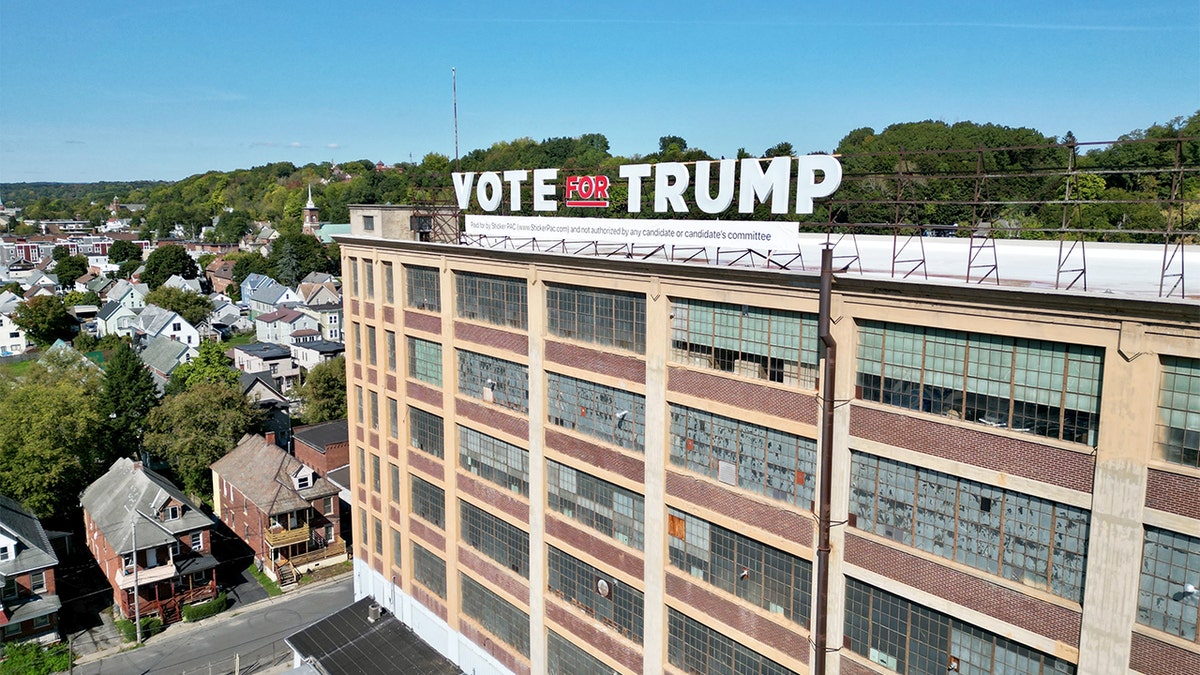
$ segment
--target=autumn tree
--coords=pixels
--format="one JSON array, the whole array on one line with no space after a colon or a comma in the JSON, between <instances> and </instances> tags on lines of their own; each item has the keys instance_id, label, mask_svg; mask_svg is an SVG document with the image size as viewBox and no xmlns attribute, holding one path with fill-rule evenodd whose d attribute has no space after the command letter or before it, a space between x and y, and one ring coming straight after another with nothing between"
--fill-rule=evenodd
<instances>
[{"instance_id":1,"label":"autumn tree","mask_svg":"<svg viewBox=\"0 0 1200 675\"><path fill-rule=\"evenodd\" d=\"M212 495L210 466L234 448L243 435L257 430L262 420L261 412L245 397L237 386L214 382L200 384L179 393L168 396L148 415L144 447L153 455L168 461L188 492L195 495Z\"/></svg>"}]
</instances>

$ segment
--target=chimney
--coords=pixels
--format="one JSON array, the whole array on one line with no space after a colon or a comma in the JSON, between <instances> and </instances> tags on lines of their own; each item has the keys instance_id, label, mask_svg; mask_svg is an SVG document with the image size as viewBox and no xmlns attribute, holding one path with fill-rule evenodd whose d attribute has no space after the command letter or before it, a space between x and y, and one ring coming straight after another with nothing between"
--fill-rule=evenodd
<instances>
[{"instance_id":1,"label":"chimney","mask_svg":"<svg viewBox=\"0 0 1200 675\"><path fill-rule=\"evenodd\" d=\"M368 621L373 623L379 619L381 615L381 606L377 603L371 603L368 608Z\"/></svg>"},{"instance_id":2,"label":"chimney","mask_svg":"<svg viewBox=\"0 0 1200 675\"><path fill-rule=\"evenodd\" d=\"M275 432L271 431L272 432L266 432L265 437L266 442L269 444L276 445L276 437Z\"/></svg>"}]
</instances>

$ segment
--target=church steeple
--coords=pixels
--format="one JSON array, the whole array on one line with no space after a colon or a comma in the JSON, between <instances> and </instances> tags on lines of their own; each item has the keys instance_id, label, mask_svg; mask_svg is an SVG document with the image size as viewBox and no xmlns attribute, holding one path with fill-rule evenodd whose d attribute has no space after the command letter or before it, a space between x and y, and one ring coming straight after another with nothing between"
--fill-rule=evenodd
<instances>
[{"instance_id":1,"label":"church steeple","mask_svg":"<svg viewBox=\"0 0 1200 675\"><path fill-rule=\"evenodd\" d=\"M305 234L316 235L320 226L319 219L319 212L313 200L310 183L308 187L308 199L306 205L303 210L303 225L302 230Z\"/></svg>"}]
</instances>

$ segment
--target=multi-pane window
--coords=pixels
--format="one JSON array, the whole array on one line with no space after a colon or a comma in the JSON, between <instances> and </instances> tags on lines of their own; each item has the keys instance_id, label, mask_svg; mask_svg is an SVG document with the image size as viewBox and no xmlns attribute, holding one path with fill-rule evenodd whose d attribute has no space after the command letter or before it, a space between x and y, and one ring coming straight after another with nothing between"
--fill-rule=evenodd
<instances>
[{"instance_id":1,"label":"multi-pane window","mask_svg":"<svg viewBox=\"0 0 1200 675\"><path fill-rule=\"evenodd\" d=\"M816 469L816 441L792 434L684 406L670 404L671 462L694 472L806 509L811 509L813 501L813 481Z\"/></svg>"},{"instance_id":2,"label":"multi-pane window","mask_svg":"<svg viewBox=\"0 0 1200 675\"><path fill-rule=\"evenodd\" d=\"M502 326L527 330L527 284L525 280L505 277L464 272L458 272L456 276L456 290L457 316Z\"/></svg>"},{"instance_id":3,"label":"multi-pane window","mask_svg":"<svg viewBox=\"0 0 1200 675\"><path fill-rule=\"evenodd\" d=\"M672 299L672 358L678 362L737 374L743 376L815 389L818 374L817 355L817 315L792 311L687 299Z\"/></svg>"},{"instance_id":4,"label":"multi-pane window","mask_svg":"<svg viewBox=\"0 0 1200 675\"><path fill-rule=\"evenodd\" d=\"M361 325L357 322L352 322L352 337L355 361L361 363L362 359L362 336Z\"/></svg>"},{"instance_id":5,"label":"multi-pane window","mask_svg":"<svg viewBox=\"0 0 1200 675\"><path fill-rule=\"evenodd\" d=\"M408 411L409 415L410 445L431 455L440 458L444 457L444 423L441 417L417 408L409 406Z\"/></svg>"},{"instance_id":6,"label":"multi-pane window","mask_svg":"<svg viewBox=\"0 0 1200 675\"><path fill-rule=\"evenodd\" d=\"M389 261L382 261L383 271L384 299L387 304L394 304L394 272L393 263Z\"/></svg>"},{"instance_id":7,"label":"multi-pane window","mask_svg":"<svg viewBox=\"0 0 1200 675\"><path fill-rule=\"evenodd\" d=\"M445 529L445 495L444 490L416 476L411 476L412 501L411 513L440 528Z\"/></svg>"},{"instance_id":8,"label":"multi-pane window","mask_svg":"<svg viewBox=\"0 0 1200 675\"><path fill-rule=\"evenodd\" d=\"M643 641L643 593L588 564L550 546L548 560L548 581L550 591L567 600L604 623L615 628L626 637L638 643Z\"/></svg>"},{"instance_id":9,"label":"multi-pane window","mask_svg":"<svg viewBox=\"0 0 1200 675\"><path fill-rule=\"evenodd\" d=\"M1185 585L1200 586L1200 538L1146 526L1138 599L1137 622L1193 642L1200 640L1198 633L1198 593L1185 591Z\"/></svg>"},{"instance_id":10,"label":"multi-pane window","mask_svg":"<svg viewBox=\"0 0 1200 675\"><path fill-rule=\"evenodd\" d=\"M490 356L467 351L458 350L458 389L460 394L476 398L522 412L528 413L529 398L528 366Z\"/></svg>"},{"instance_id":11,"label":"multi-pane window","mask_svg":"<svg viewBox=\"0 0 1200 675\"><path fill-rule=\"evenodd\" d=\"M397 465L389 464L390 490L390 500L394 503L399 503L401 499L400 469Z\"/></svg>"},{"instance_id":12,"label":"multi-pane window","mask_svg":"<svg viewBox=\"0 0 1200 675\"><path fill-rule=\"evenodd\" d=\"M442 387L442 344L413 337L407 337L408 357L408 376L417 379L421 380L438 387Z\"/></svg>"},{"instance_id":13,"label":"multi-pane window","mask_svg":"<svg viewBox=\"0 0 1200 675\"><path fill-rule=\"evenodd\" d=\"M361 385L356 385L356 393L357 423L362 425L365 421L365 396L363 388Z\"/></svg>"},{"instance_id":14,"label":"multi-pane window","mask_svg":"<svg viewBox=\"0 0 1200 675\"><path fill-rule=\"evenodd\" d=\"M1190 467L1200 467L1200 359L1164 357L1159 404L1159 418L1156 430L1156 444L1160 457L1166 461Z\"/></svg>"},{"instance_id":15,"label":"multi-pane window","mask_svg":"<svg viewBox=\"0 0 1200 675\"><path fill-rule=\"evenodd\" d=\"M611 675L615 670L551 629L548 634L547 650L548 666L549 675Z\"/></svg>"},{"instance_id":16,"label":"multi-pane window","mask_svg":"<svg viewBox=\"0 0 1200 675\"><path fill-rule=\"evenodd\" d=\"M401 567L403 545L402 544L402 535L397 529L391 529L392 549L392 566L397 568Z\"/></svg>"},{"instance_id":17,"label":"multi-pane window","mask_svg":"<svg viewBox=\"0 0 1200 675\"><path fill-rule=\"evenodd\" d=\"M375 295L374 274L374 263L370 260L363 260L363 268L365 284L365 294L367 299L374 299Z\"/></svg>"},{"instance_id":18,"label":"multi-pane window","mask_svg":"<svg viewBox=\"0 0 1200 675\"><path fill-rule=\"evenodd\" d=\"M811 603L812 564L808 561L671 507L668 515L669 555L672 565L727 592L802 625L808 626Z\"/></svg>"},{"instance_id":19,"label":"multi-pane window","mask_svg":"<svg viewBox=\"0 0 1200 675\"><path fill-rule=\"evenodd\" d=\"M460 425L458 428L460 444L460 462L463 467L487 480L506 488L517 494L529 496L529 455L527 450Z\"/></svg>"},{"instance_id":20,"label":"multi-pane window","mask_svg":"<svg viewBox=\"0 0 1200 675\"><path fill-rule=\"evenodd\" d=\"M972 675L996 674L1069 675L1075 672L1075 665L1029 648L1005 638L851 578L846 579L845 637L850 649L891 670L900 673L944 673L953 670L951 658L957 663L957 672Z\"/></svg>"},{"instance_id":21,"label":"multi-pane window","mask_svg":"<svg viewBox=\"0 0 1200 675\"><path fill-rule=\"evenodd\" d=\"M857 379L860 398L1002 428L1095 445L1099 420L1103 350L1094 347L879 322L863 322L859 328Z\"/></svg>"},{"instance_id":22,"label":"multi-pane window","mask_svg":"<svg viewBox=\"0 0 1200 675\"><path fill-rule=\"evenodd\" d=\"M442 599L446 599L446 565L443 559L437 556L418 544L413 543L413 579Z\"/></svg>"},{"instance_id":23,"label":"multi-pane window","mask_svg":"<svg viewBox=\"0 0 1200 675\"><path fill-rule=\"evenodd\" d=\"M366 484L366 457L364 448L360 447L358 449L358 461L359 485L362 486Z\"/></svg>"},{"instance_id":24,"label":"multi-pane window","mask_svg":"<svg viewBox=\"0 0 1200 675\"><path fill-rule=\"evenodd\" d=\"M1090 517L1086 510L1021 493L866 454L853 453L850 511L857 527L983 571L1044 589L1075 602L1082 602Z\"/></svg>"},{"instance_id":25,"label":"multi-pane window","mask_svg":"<svg viewBox=\"0 0 1200 675\"><path fill-rule=\"evenodd\" d=\"M385 333L385 346L387 357L387 370L390 372L395 372L397 368L397 355L396 332L388 330Z\"/></svg>"},{"instance_id":26,"label":"multi-pane window","mask_svg":"<svg viewBox=\"0 0 1200 675\"><path fill-rule=\"evenodd\" d=\"M387 401L388 411L388 421L389 435L393 438L399 438L399 425L398 400L388 397Z\"/></svg>"},{"instance_id":27,"label":"multi-pane window","mask_svg":"<svg viewBox=\"0 0 1200 675\"><path fill-rule=\"evenodd\" d=\"M547 330L553 335L644 353L646 336L646 302L644 294L553 284L547 284Z\"/></svg>"},{"instance_id":28,"label":"multi-pane window","mask_svg":"<svg viewBox=\"0 0 1200 675\"><path fill-rule=\"evenodd\" d=\"M369 410L369 424L371 429L378 430L379 426L379 416L378 393L373 390L368 390Z\"/></svg>"},{"instance_id":29,"label":"multi-pane window","mask_svg":"<svg viewBox=\"0 0 1200 675\"><path fill-rule=\"evenodd\" d=\"M383 530L382 521L377 517L373 518L374 532L374 550L377 555L382 555L383 551Z\"/></svg>"},{"instance_id":30,"label":"multi-pane window","mask_svg":"<svg viewBox=\"0 0 1200 675\"><path fill-rule=\"evenodd\" d=\"M373 454L370 455L371 471L372 491L378 494L381 490L381 465L380 456Z\"/></svg>"},{"instance_id":31,"label":"multi-pane window","mask_svg":"<svg viewBox=\"0 0 1200 675\"><path fill-rule=\"evenodd\" d=\"M486 630L498 639L514 648L521 654L528 657L530 648L529 618L528 614L464 574L460 574L462 612L477 622Z\"/></svg>"},{"instance_id":32,"label":"multi-pane window","mask_svg":"<svg viewBox=\"0 0 1200 675\"><path fill-rule=\"evenodd\" d=\"M611 444L644 453L645 431L645 396L589 381L550 372L548 376L549 421L553 424L585 434Z\"/></svg>"},{"instance_id":33,"label":"multi-pane window","mask_svg":"<svg viewBox=\"0 0 1200 675\"><path fill-rule=\"evenodd\" d=\"M685 672L703 675L727 675L733 673L740 675L797 675L794 672L673 608L669 608L668 625L668 662Z\"/></svg>"},{"instance_id":34,"label":"multi-pane window","mask_svg":"<svg viewBox=\"0 0 1200 675\"><path fill-rule=\"evenodd\" d=\"M471 504L460 500L461 530L462 539L469 545L503 566L526 578L529 576L529 534L517 527Z\"/></svg>"},{"instance_id":35,"label":"multi-pane window","mask_svg":"<svg viewBox=\"0 0 1200 675\"><path fill-rule=\"evenodd\" d=\"M407 306L435 312L440 312L440 273L436 268L413 266L406 266L407 284Z\"/></svg>"},{"instance_id":36,"label":"multi-pane window","mask_svg":"<svg viewBox=\"0 0 1200 675\"><path fill-rule=\"evenodd\" d=\"M644 496L554 461L547 461L547 475L548 507L576 520L626 545L641 550L644 546Z\"/></svg>"},{"instance_id":37,"label":"multi-pane window","mask_svg":"<svg viewBox=\"0 0 1200 675\"><path fill-rule=\"evenodd\" d=\"M372 366L377 365L377 332L375 327L368 325L367 330L366 343L368 364Z\"/></svg>"},{"instance_id":38,"label":"multi-pane window","mask_svg":"<svg viewBox=\"0 0 1200 675\"><path fill-rule=\"evenodd\" d=\"M351 286L354 298L359 297L360 290L359 271L358 260L352 257L348 259L351 275Z\"/></svg>"}]
</instances>

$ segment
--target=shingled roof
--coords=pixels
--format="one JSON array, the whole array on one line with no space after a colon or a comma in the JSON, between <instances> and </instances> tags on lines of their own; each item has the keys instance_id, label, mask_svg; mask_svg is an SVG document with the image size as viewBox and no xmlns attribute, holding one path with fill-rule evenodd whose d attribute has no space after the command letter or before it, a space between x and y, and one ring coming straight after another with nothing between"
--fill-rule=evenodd
<instances>
[{"instance_id":1,"label":"shingled roof","mask_svg":"<svg viewBox=\"0 0 1200 675\"><path fill-rule=\"evenodd\" d=\"M299 490L295 489L292 477L302 470L310 470L298 460L261 436L246 434L236 448L212 465L212 470L235 487L250 501L268 515L284 514L311 506L313 501L324 497L337 496L339 489L314 473L311 487Z\"/></svg>"},{"instance_id":2,"label":"shingled roof","mask_svg":"<svg viewBox=\"0 0 1200 675\"><path fill-rule=\"evenodd\" d=\"M47 536L39 520L20 503L6 496L0 495L0 530L20 543L15 555L8 560L0 562L0 575L6 578L20 573L55 566L58 561Z\"/></svg>"},{"instance_id":3,"label":"shingled roof","mask_svg":"<svg viewBox=\"0 0 1200 675\"><path fill-rule=\"evenodd\" d=\"M133 552L131 525L136 528L138 550L175 542L180 534L212 526L213 521L201 511L170 481L153 471L127 458L117 459L108 472L88 486L81 495L80 502L117 554ZM153 520L171 500L181 504L183 508L179 518L172 520Z\"/></svg>"}]
</instances>

